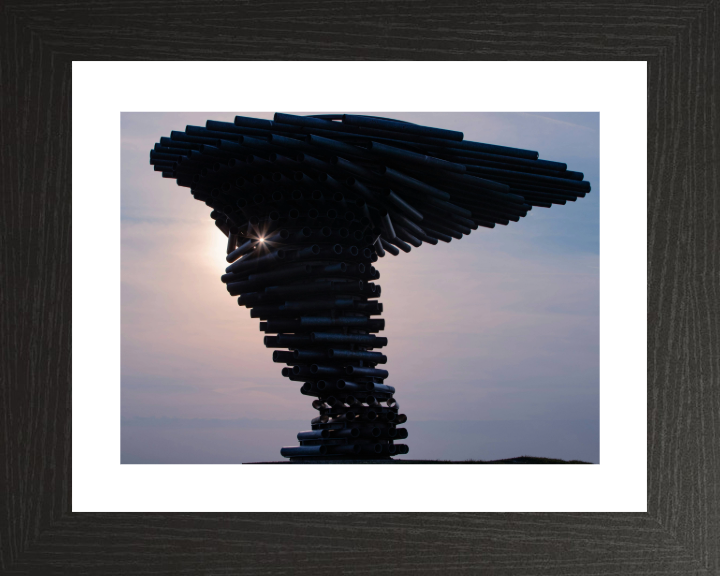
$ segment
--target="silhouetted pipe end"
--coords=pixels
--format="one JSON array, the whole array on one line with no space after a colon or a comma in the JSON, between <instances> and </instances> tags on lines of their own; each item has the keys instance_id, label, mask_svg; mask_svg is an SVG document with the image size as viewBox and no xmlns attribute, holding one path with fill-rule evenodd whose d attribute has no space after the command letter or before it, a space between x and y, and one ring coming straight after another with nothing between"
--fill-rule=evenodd
<instances>
[{"instance_id":1,"label":"silhouetted pipe end","mask_svg":"<svg viewBox=\"0 0 720 576\"><path fill-rule=\"evenodd\" d=\"M277 337L275 336L264 336L263 341L265 346L273 345L277 344Z\"/></svg>"}]
</instances>

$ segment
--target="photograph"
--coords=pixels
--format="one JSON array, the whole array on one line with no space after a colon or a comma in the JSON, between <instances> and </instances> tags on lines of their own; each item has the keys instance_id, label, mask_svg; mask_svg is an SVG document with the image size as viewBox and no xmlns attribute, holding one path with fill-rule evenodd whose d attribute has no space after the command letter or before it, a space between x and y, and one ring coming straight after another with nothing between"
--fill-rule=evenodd
<instances>
[{"instance_id":1,"label":"photograph","mask_svg":"<svg viewBox=\"0 0 720 576\"><path fill-rule=\"evenodd\" d=\"M523 576L720 575L720 271L718 190L720 185L719 3L446 4L439 10L421 3L298 4L294 3L8 3L0 4L3 221L1 437L0 573L30 576L416 574Z\"/></svg>"},{"instance_id":2,"label":"photograph","mask_svg":"<svg viewBox=\"0 0 720 576\"><path fill-rule=\"evenodd\" d=\"M599 112L469 113L417 112L331 113L241 112L126 112L121 114L121 464L379 463L499 463L518 464L599 463L599 288Z\"/></svg>"}]
</instances>

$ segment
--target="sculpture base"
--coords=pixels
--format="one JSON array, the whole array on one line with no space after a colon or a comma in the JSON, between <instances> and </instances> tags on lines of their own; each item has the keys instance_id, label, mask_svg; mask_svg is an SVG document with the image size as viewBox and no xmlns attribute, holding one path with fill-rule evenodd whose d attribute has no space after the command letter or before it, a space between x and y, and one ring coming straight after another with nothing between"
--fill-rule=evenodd
<instances>
[{"instance_id":1,"label":"sculpture base","mask_svg":"<svg viewBox=\"0 0 720 576\"><path fill-rule=\"evenodd\" d=\"M263 462L248 462L242 464L287 464L291 463L304 464L385 464L400 463L401 461L390 458L378 459L343 459L341 458L331 459L327 457L321 458L289 458L288 460Z\"/></svg>"},{"instance_id":2,"label":"sculpture base","mask_svg":"<svg viewBox=\"0 0 720 576\"><path fill-rule=\"evenodd\" d=\"M340 456L334 457L326 455L321 457L307 457L289 458L290 462L299 463L363 463L393 462L393 459L389 457L379 458L347 458L347 456Z\"/></svg>"},{"instance_id":3,"label":"sculpture base","mask_svg":"<svg viewBox=\"0 0 720 576\"><path fill-rule=\"evenodd\" d=\"M386 458L382 459L329 459L327 456L323 458L291 458L287 461L250 462L242 464L287 464L291 463L310 464L592 464L588 462L573 460L568 461L557 459L524 456L500 460L492 460L488 461L476 460L451 461L449 460L419 460Z\"/></svg>"}]
</instances>

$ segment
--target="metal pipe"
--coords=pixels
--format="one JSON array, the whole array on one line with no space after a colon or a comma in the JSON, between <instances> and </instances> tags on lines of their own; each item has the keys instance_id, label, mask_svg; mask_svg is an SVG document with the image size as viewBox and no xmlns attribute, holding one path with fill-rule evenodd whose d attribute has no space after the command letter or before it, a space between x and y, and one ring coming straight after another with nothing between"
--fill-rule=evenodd
<instances>
[{"instance_id":1,"label":"metal pipe","mask_svg":"<svg viewBox=\"0 0 720 576\"><path fill-rule=\"evenodd\" d=\"M451 236L438 231L434 228L430 228L429 225L424 225L423 227L426 233L429 237L437 239L447 243L451 242L452 238Z\"/></svg>"},{"instance_id":2,"label":"metal pipe","mask_svg":"<svg viewBox=\"0 0 720 576\"><path fill-rule=\"evenodd\" d=\"M377 352L354 351L330 348L325 352L328 358L340 360L365 360L377 363L383 364L387 362L387 356Z\"/></svg>"},{"instance_id":3,"label":"metal pipe","mask_svg":"<svg viewBox=\"0 0 720 576\"><path fill-rule=\"evenodd\" d=\"M268 158L270 162L282 168L289 170L296 170L300 168L301 164L297 161L293 159L283 155L274 152L269 154Z\"/></svg>"},{"instance_id":4,"label":"metal pipe","mask_svg":"<svg viewBox=\"0 0 720 576\"><path fill-rule=\"evenodd\" d=\"M293 363L296 359L293 354L293 352L279 351L273 351L273 362L280 363Z\"/></svg>"},{"instance_id":5,"label":"metal pipe","mask_svg":"<svg viewBox=\"0 0 720 576\"><path fill-rule=\"evenodd\" d=\"M272 121L264 119L259 119L250 117L236 116L234 120L234 125L240 127L245 127L256 128L266 130L271 130L273 125Z\"/></svg>"},{"instance_id":6,"label":"metal pipe","mask_svg":"<svg viewBox=\"0 0 720 576\"><path fill-rule=\"evenodd\" d=\"M381 393L394 394L396 390L393 386L383 384L375 383L371 383L373 387L368 387L369 391Z\"/></svg>"},{"instance_id":7,"label":"metal pipe","mask_svg":"<svg viewBox=\"0 0 720 576\"><path fill-rule=\"evenodd\" d=\"M311 424L323 424L328 422L330 418L327 414L322 414L317 417L316 417L311 420ZM305 388L305 386L302 387ZM308 384L310 383L305 383Z\"/></svg>"},{"instance_id":8,"label":"metal pipe","mask_svg":"<svg viewBox=\"0 0 720 576\"><path fill-rule=\"evenodd\" d=\"M320 172L317 177L318 181L322 184L328 189L334 191L340 195L344 190L341 184L334 178L325 172ZM327 165L331 168L333 167Z\"/></svg>"},{"instance_id":9,"label":"metal pipe","mask_svg":"<svg viewBox=\"0 0 720 576\"><path fill-rule=\"evenodd\" d=\"M450 213L462 216L469 217L472 215L472 211L452 203L443 201L432 197L427 197L417 202L421 204L428 204L435 209L434 210L436 213L438 208L441 209L442 213Z\"/></svg>"},{"instance_id":10,"label":"metal pipe","mask_svg":"<svg viewBox=\"0 0 720 576\"><path fill-rule=\"evenodd\" d=\"M297 296L307 294L334 293L343 294L362 293L364 283L361 279L355 282L322 282L306 285L278 286L269 287L265 289L265 294L269 296L280 297L284 297Z\"/></svg>"},{"instance_id":11,"label":"metal pipe","mask_svg":"<svg viewBox=\"0 0 720 576\"><path fill-rule=\"evenodd\" d=\"M276 113L274 117L276 122L282 122L291 125L300 127L313 129L313 131L319 130L323 132L342 131L346 128L341 124L334 122L330 122L324 119L318 117L289 115L289 114Z\"/></svg>"},{"instance_id":12,"label":"metal pipe","mask_svg":"<svg viewBox=\"0 0 720 576\"><path fill-rule=\"evenodd\" d=\"M294 365L291 370L292 376L306 378L311 375L311 371L309 366Z\"/></svg>"},{"instance_id":13,"label":"metal pipe","mask_svg":"<svg viewBox=\"0 0 720 576\"><path fill-rule=\"evenodd\" d=\"M390 202L401 212L406 216L414 220L419 222L423 220L423 215L392 190L386 187L382 193L386 200ZM398 215L394 213L393 216L397 217Z\"/></svg>"},{"instance_id":14,"label":"metal pipe","mask_svg":"<svg viewBox=\"0 0 720 576\"><path fill-rule=\"evenodd\" d=\"M334 390L345 393L350 392L362 392L368 390L368 385L364 384L351 382L343 379L339 379L337 380L331 380L323 381L325 380L318 381L318 389L321 391L330 391ZM321 387L320 382L325 382Z\"/></svg>"},{"instance_id":15,"label":"metal pipe","mask_svg":"<svg viewBox=\"0 0 720 576\"><path fill-rule=\"evenodd\" d=\"M312 300L306 300L294 302L287 302L281 309L291 311L293 310L298 311L317 310L325 308L348 308L352 307L356 300L352 298L334 298L336 299Z\"/></svg>"},{"instance_id":16,"label":"metal pipe","mask_svg":"<svg viewBox=\"0 0 720 576\"><path fill-rule=\"evenodd\" d=\"M591 190L590 183L586 181L578 181L555 177L536 174L531 174L496 168L484 167L473 167L469 170L474 174L481 174L490 177L504 177L518 181L533 182L543 184L552 185L579 191L588 192Z\"/></svg>"},{"instance_id":17,"label":"metal pipe","mask_svg":"<svg viewBox=\"0 0 720 576\"><path fill-rule=\"evenodd\" d=\"M402 186L421 192L429 196L434 197L440 200L450 200L450 194L415 178L413 178L391 168L385 167L381 167L376 170L379 175Z\"/></svg>"},{"instance_id":18,"label":"metal pipe","mask_svg":"<svg viewBox=\"0 0 720 576\"><path fill-rule=\"evenodd\" d=\"M306 346L312 343L309 335L303 335L283 334L281 333L276 336L278 343L283 347L287 347Z\"/></svg>"},{"instance_id":19,"label":"metal pipe","mask_svg":"<svg viewBox=\"0 0 720 576\"><path fill-rule=\"evenodd\" d=\"M371 348L377 348L387 346L388 340L386 337L380 337L372 335L336 334L334 333L312 332L309 337L310 341L315 344L356 344Z\"/></svg>"},{"instance_id":20,"label":"metal pipe","mask_svg":"<svg viewBox=\"0 0 720 576\"><path fill-rule=\"evenodd\" d=\"M230 230L228 226L226 224L219 221L215 221L216 226L227 236L229 235Z\"/></svg>"},{"instance_id":21,"label":"metal pipe","mask_svg":"<svg viewBox=\"0 0 720 576\"><path fill-rule=\"evenodd\" d=\"M263 340L265 346L269 348L281 348L285 346L282 346L278 343L277 336L265 336Z\"/></svg>"},{"instance_id":22,"label":"metal pipe","mask_svg":"<svg viewBox=\"0 0 720 576\"><path fill-rule=\"evenodd\" d=\"M441 227L440 230L445 231L451 231L460 234L460 239L464 235L470 235L472 229L454 220L453 218L435 214L427 218L427 224L436 227Z\"/></svg>"},{"instance_id":23,"label":"metal pipe","mask_svg":"<svg viewBox=\"0 0 720 576\"><path fill-rule=\"evenodd\" d=\"M279 328L283 331L290 331L318 327L379 327L380 330L384 329L384 319L370 319L366 317L345 316L336 318L330 317L302 317L298 320L270 320L267 322L268 330L272 332L274 328Z\"/></svg>"},{"instance_id":24,"label":"metal pipe","mask_svg":"<svg viewBox=\"0 0 720 576\"><path fill-rule=\"evenodd\" d=\"M151 150L149 156L151 160L162 161L167 161L171 163L178 162L181 158L182 154L173 154L158 152Z\"/></svg>"},{"instance_id":25,"label":"metal pipe","mask_svg":"<svg viewBox=\"0 0 720 576\"><path fill-rule=\"evenodd\" d=\"M359 427L351 427L346 429L338 430L332 435L338 437L343 437L358 438L361 433Z\"/></svg>"},{"instance_id":26,"label":"metal pipe","mask_svg":"<svg viewBox=\"0 0 720 576\"><path fill-rule=\"evenodd\" d=\"M315 456L326 455L328 451L327 447L323 445L316 446L281 447L281 456L288 458L295 457Z\"/></svg>"},{"instance_id":27,"label":"metal pipe","mask_svg":"<svg viewBox=\"0 0 720 576\"><path fill-rule=\"evenodd\" d=\"M192 136L199 136L207 138L226 139L232 141L239 140L240 136L239 134L222 131L215 131L204 127L187 125L184 134Z\"/></svg>"},{"instance_id":28,"label":"metal pipe","mask_svg":"<svg viewBox=\"0 0 720 576\"><path fill-rule=\"evenodd\" d=\"M378 239L381 243L384 250L395 256L399 255L399 251L398 249L383 238L382 237Z\"/></svg>"},{"instance_id":29,"label":"metal pipe","mask_svg":"<svg viewBox=\"0 0 720 576\"><path fill-rule=\"evenodd\" d=\"M361 178L366 182L377 183L375 184L383 186L383 181L381 176L375 172L373 172L355 163L338 156L333 156L330 161L331 165L334 169L329 171L340 173L348 172L357 178Z\"/></svg>"},{"instance_id":30,"label":"metal pipe","mask_svg":"<svg viewBox=\"0 0 720 576\"><path fill-rule=\"evenodd\" d=\"M382 453L382 448L381 444L377 443L373 443L371 444L364 444L360 445L361 453L371 454L372 455L376 455Z\"/></svg>"},{"instance_id":31,"label":"metal pipe","mask_svg":"<svg viewBox=\"0 0 720 576\"><path fill-rule=\"evenodd\" d=\"M397 226L396 232L399 238L411 244L412 246L419 247L422 245L422 241L420 239L416 238L405 229L399 226Z\"/></svg>"},{"instance_id":32,"label":"metal pipe","mask_svg":"<svg viewBox=\"0 0 720 576\"><path fill-rule=\"evenodd\" d=\"M168 137L160 137L160 145L164 147L173 148L180 148L188 150L199 150L199 145L186 142L182 142L174 140Z\"/></svg>"},{"instance_id":33,"label":"metal pipe","mask_svg":"<svg viewBox=\"0 0 720 576\"><path fill-rule=\"evenodd\" d=\"M286 176L281 172L274 172L271 177L271 180L274 185L282 187L288 189L294 186L295 182Z\"/></svg>"},{"instance_id":34,"label":"metal pipe","mask_svg":"<svg viewBox=\"0 0 720 576\"><path fill-rule=\"evenodd\" d=\"M219 140L215 138L196 136L188 135L183 132L177 131L171 131L171 140L178 142L184 142L198 144L207 144L217 146L219 141Z\"/></svg>"},{"instance_id":35,"label":"metal pipe","mask_svg":"<svg viewBox=\"0 0 720 576\"><path fill-rule=\"evenodd\" d=\"M326 173L334 172L333 165L318 158L315 155L302 152L295 154L294 158L303 165L306 165L322 173Z\"/></svg>"},{"instance_id":36,"label":"metal pipe","mask_svg":"<svg viewBox=\"0 0 720 576\"><path fill-rule=\"evenodd\" d=\"M510 156L484 151L464 149L449 147L427 146L424 148L431 153L454 162L465 164L473 164L474 159L479 159L506 163L507 164L530 167L535 166L562 171L567 170L567 164L534 158L526 158L515 156Z\"/></svg>"},{"instance_id":37,"label":"metal pipe","mask_svg":"<svg viewBox=\"0 0 720 576\"><path fill-rule=\"evenodd\" d=\"M312 154L316 152L315 148L311 146L303 139L303 140L292 138L271 133L268 136L269 143L274 146L283 149L289 148L295 150L305 153L309 153Z\"/></svg>"},{"instance_id":38,"label":"metal pipe","mask_svg":"<svg viewBox=\"0 0 720 576\"><path fill-rule=\"evenodd\" d=\"M305 362L314 362L325 359L326 355L323 351L315 350L303 350L297 349L292 352L288 353L293 355L293 359L296 361Z\"/></svg>"},{"instance_id":39,"label":"metal pipe","mask_svg":"<svg viewBox=\"0 0 720 576\"><path fill-rule=\"evenodd\" d=\"M411 251L411 246L396 236L393 238L387 239L388 242L398 247L405 252L408 253ZM385 241L385 239L382 240Z\"/></svg>"},{"instance_id":40,"label":"metal pipe","mask_svg":"<svg viewBox=\"0 0 720 576\"><path fill-rule=\"evenodd\" d=\"M348 410L343 414L338 415L333 418L334 421L341 421L352 422L356 419L357 415L354 411L350 410Z\"/></svg>"},{"instance_id":41,"label":"metal pipe","mask_svg":"<svg viewBox=\"0 0 720 576\"><path fill-rule=\"evenodd\" d=\"M423 232L422 234L418 233L417 236L421 241L432 245L437 245L438 243L438 239L431 236L429 236Z\"/></svg>"},{"instance_id":42,"label":"metal pipe","mask_svg":"<svg viewBox=\"0 0 720 576\"><path fill-rule=\"evenodd\" d=\"M265 152L271 152L276 151L276 147L271 144L265 139L256 138L248 136L240 135L237 141L232 141L225 139L215 140L204 143L217 145L221 150L225 150L242 154L247 154L254 149L261 150Z\"/></svg>"},{"instance_id":43,"label":"metal pipe","mask_svg":"<svg viewBox=\"0 0 720 576\"><path fill-rule=\"evenodd\" d=\"M345 366L345 374L352 376L360 376L377 378L381 378L385 379L389 376L389 372L385 370L370 368L351 366Z\"/></svg>"},{"instance_id":44,"label":"metal pipe","mask_svg":"<svg viewBox=\"0 0 720 576\"><path fill-rule=\"evenodd\" d=\"M380 156L403 162L407 162L413 164L417 164L440 170L462 173L466 171L465 165L422 154L372 141L368 147L369 151Z\"/></svg>"},{"instance_id":45,"label":"metal pipe","mask_svg":"<svg viewBox=\"0 0 720 576\"><path fill-rule=\"evenodd\" d=\"M407 429L403 428L397 428L396 430L396 434L395 438L399 440L408 438L408 433Z\"/></svg>"},{"instance_id":46,"label":"metal pipe","mask_svg":"<svg viewBox=\"0 0 720 576\"><path fill-rule=\"evenodd\" d=\"M383 231L383 236L388 240L396 238L396 233L393 226L389 213L386 209L382 209L378 211L380 215L380 220Z\"/></svg>"},{"instance_id":47,"label":"metal pipe","mask_svg":"<svg viewBox=\"0 0 720 576\"><path fill-rule=\"evenodd\" d=\"M325 366L316 364L310 365L310 372L313 376L332 377L337 377L343 375L343 369L331 366Z\"/></svg>"},{"instance_id":48,"label":"metal pipe","mask_svg":"<svg viewBox=\"0 0 720 576\"><path fill-rule=\"evenodd\" d=\"M298 432L297 437L298 441L309 440L315 440L329 438L330 434L329 430L325 429L321 430L317 430Z\"/></svg>"},{"instance_id":49,"label":"metal pipe","mask_svg":"<svg viewBox=\"0 0 720 576\"><path fill-rule=\"evenodd\" d=\"M314 382L305 382L300 389L300 394L314 397L319 397L322 393L318 391L316 386ZM321 415L326 416L326 420L323 421L326 422L330 419L325 413ZM318 423L311 421L312 425Z\"/></svg>"},{"instance_id":50,"label":"metal pipe","mask_svg":"<svg viewBox=\"0 0 720 576\"><path fill-rule=\"evenodd\" d=\"M343 124L372 128L420 136L424 136L452 141L462 141L464 137L462 132L423 126L407 123L365 116L344 114L342 120Z\"/></svg>"},{"instance_id":51,"label":"metal pipe","mask_svg":"<svg viewBox=\"0 0 720 576\"><path fill-rule=\"evenodd\" d=\"M228 236L228 240L226 252L227 255L231 254L235 250L237 246L238 239L238 235L239 231L237 227L230 227L230 233Z\"/></svg>"},{"instance_id":52,"label":"metal pipe","mask_svg":"<svg viewBox=\"0 0 720 576\"><path fill-rule=\"evenodd\" d=\"M374 438L378 438L382 435L382 430L376 426L361 426L359 429L361 435L368 437Z\"/></svg>"},{"instance_id":53,"label":"metal pipe","mask_svg":"<svg viewBox=\"0 0 720 576\"><path fill-rule=\"evenodd\" d=\"M340 445L338 446L328 446L328 454L340 454L357 455L361 453L361 445Z\"/></svg>"},{"instance_id":54,"label":"metal pipe","mask_svg":"<svg viewBox=\"0 0 720 576\"><path fill-rule=\"evenodd\" d=\"M337 409L346 409L344 402L339 398L335 396L328 396L325 400L329 407Z\"/></svg>"},{"instance_id":55,"label":"metal pipe","mask_svg":"<svg viewBox=\"0 0 720 576\"><path fill-rule=\"evenodd\" d=\"M286 256L285 250L281 249L275 251L269 252L267 254L250 259L243 258L242 260L235 262L226 268L226 273L238 273L244 271L257 270L278 264L284 260Z\"/></svg>"},{"instance_id":56,"label":"metal pipe","mask_svg":"<svg viewBox=\"0 0 720 576\"><path fill-rule=\"evenodd\" d=\"M377 255L380 257L384 257L385 255L385 251L383 247L379 237L373 245Z\"/></svg>"},{"instance_id":57,"label":"metal pipe","mask_svg":"<svg viewBox=\"0 0 720 576\"><path fill-rule=\"evenodd\" d=\"M310 134L306 138L306 142L312 146L315 146L322 149L329 150L334 154L338 154L342 156L349 155L353 157L368 158L369 156L368 152L361 148L335 140Z\"/></svg>"},{"instance_id":58,"label":"metal pipe","mask_svg":"<svg viewBox=\"0 0 720 576\"><path fill-rule=\"evenodd\" d=\"M309 265L301 265L266 273L250 274L245 281L233 282L228 282L227 288L231 295L237 295L246 292L251 292L273 283L282 283L286 281L291 281L308 276L312 274L312 267ZM235 274L235 277L242 277L242 274Z\"/></svg>"}]
</instances>

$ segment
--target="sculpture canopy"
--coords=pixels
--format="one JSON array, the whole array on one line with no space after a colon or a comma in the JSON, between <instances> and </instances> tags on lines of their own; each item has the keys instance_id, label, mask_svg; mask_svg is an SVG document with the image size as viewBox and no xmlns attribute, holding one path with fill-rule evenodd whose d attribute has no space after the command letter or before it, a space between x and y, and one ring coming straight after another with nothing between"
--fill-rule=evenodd
<instances>
[{"instance_id":1,"label":"sculpture canopy","mask_svg":"<svg viewBox=\"0 0 720 576\"><path fill-rule=\"evenodd\" d=\"M274 121L237 116L233 124L208 120L205 127L190 126L161 139L150 154L150 161L164 177L176 179L179 186L190 188L194 197L215 208L214 217L240 229L240 236L259 236L265 232L258 226L273 202L284 205L289 201L311 202L338 193L355 202L367 218L380 248L397 255L399 249L409 252L412 246L460 238L480 226L491 228L519 221L535 206L548 207L582 198L591 190L582 173L570 171L564 163L539 159L539 152L463 140L463 133L383 118L354 115L299 116L277 113ZM261 194L270 189L280 193L269 199Z\"/></svg>"}]
</instances>

